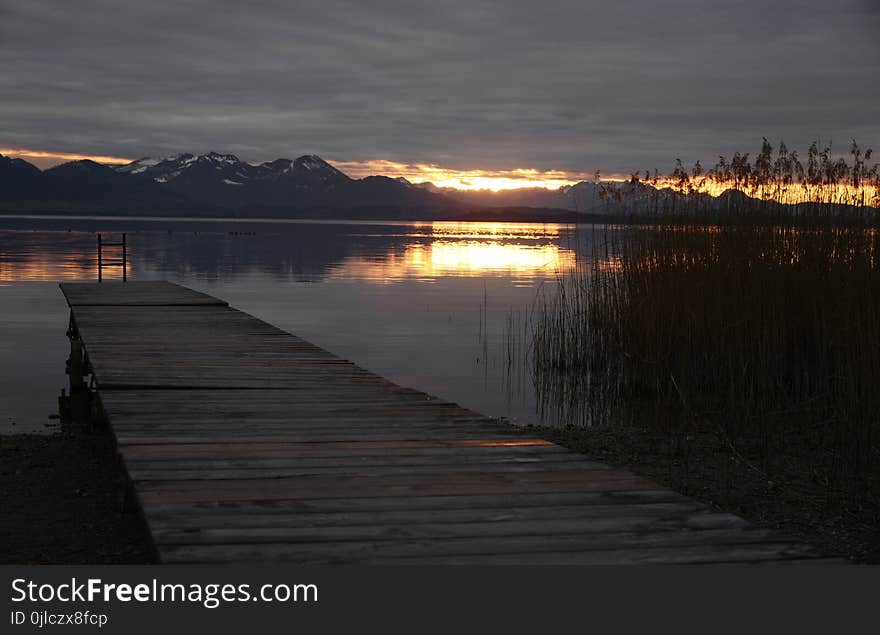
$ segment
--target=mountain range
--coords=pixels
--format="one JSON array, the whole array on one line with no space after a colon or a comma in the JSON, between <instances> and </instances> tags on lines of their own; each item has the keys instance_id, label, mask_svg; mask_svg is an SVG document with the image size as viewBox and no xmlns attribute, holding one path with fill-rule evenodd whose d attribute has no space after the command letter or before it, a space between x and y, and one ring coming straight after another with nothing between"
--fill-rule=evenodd
<instances>
[{"instance_id":1,"label":"mountain range","mask_svg":"<svg viewBox=\"0 0 880 635\"><path fill-rule=\"evenodd\" d=\"M24 160L0 155L0 210L88 213L233 216L244 217L393 218L462 218L476 214L524 216L543 210L548 221L554 214L592 211L596 200L594 183L583 182L555 190L528 188L503 192L458 190L382 176L353 179L316 155L305 155L294 160L280 159L255 165L242 161L234 155L211 152L203 155L181 154L159 158L142 158L123 165L107 165L88 160L71 161L42 171Z\"/></svg>"}]
</instances>

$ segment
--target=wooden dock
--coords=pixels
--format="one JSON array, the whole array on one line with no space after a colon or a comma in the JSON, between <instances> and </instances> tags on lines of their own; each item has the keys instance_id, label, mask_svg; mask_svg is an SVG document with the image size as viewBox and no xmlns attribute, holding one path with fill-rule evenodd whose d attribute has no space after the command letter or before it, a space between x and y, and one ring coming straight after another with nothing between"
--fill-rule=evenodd
<instances>
[{"instance_id":1,"label":"wooden dock","mask_svg":"<svg viewBox=\"0 0 880 635\"><path fill-rule=\"evenodd\" d=\"M161 562L432 563L670 563L802 560L817 555L808 547L701 504L629 472L609 466L443 400L395 384L208 295L166 282L62 283L71 312L73 352L85 351L85 363Z\"/></svg>"}]
</instances>

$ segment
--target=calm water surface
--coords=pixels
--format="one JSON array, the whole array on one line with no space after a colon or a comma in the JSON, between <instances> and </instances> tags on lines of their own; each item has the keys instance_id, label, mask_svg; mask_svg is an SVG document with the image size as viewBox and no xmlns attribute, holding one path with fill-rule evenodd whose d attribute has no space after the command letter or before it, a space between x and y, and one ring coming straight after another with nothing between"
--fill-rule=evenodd
<instances>
[{"instance_id":1,"label":"calm water surface","mask_svg":"<svg viewBox=\"0 0 880 635\"><path fill-rule=\"evenodd\" d=\"M0 433L52 431L59 390L67 384L64 367L68 346L65 334L68 312L57 282L96 279L96 231L114 239L119 232L128 232L130 280L168 279L228 300L232 305L309 340L394 381L457 402L485 414L524 423L536 421L534 398L526 380L510 390L506 338L511 312L530 307L541 285L553 285L558 274L574 267L579 236L575 226L549 224L453 223L326 223L140 219L136 220L0 218ZM107 279L118 276L116 270L106 270Z\"/></svg>"}]
</instances>

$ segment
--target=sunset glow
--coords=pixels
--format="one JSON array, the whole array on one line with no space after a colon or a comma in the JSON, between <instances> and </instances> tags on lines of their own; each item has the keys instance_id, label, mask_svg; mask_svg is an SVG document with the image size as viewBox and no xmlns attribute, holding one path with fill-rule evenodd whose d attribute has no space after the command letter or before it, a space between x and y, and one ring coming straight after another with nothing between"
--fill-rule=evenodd
<instances>
[{"instance_id":1,"label":"sunset glow","mask_svg":"<svg viewBox=\"0 0 880 635\"><path fill-rule=\"evenodd\" d=\"M122 164L131 162L134 159L102 155L94 155L74 153L65 153L15 148L6 148L0 147L0 154L24 159L35 164L39 167L44 168L53 166L64 162L80 160L91 160L99 163Z\"/></svg>"},{"instance_id":2,"label":"sunset glow","mask_svg":"<svg viewBox=\"0 0 880 635\"><path fill-rule=\"evenodd\" d=\"M374 175L384 175L394 178L403 177L414 183L430 182L439 187L446 187L464 190L507 190L528 187L540 187L554 189L567 185L571 185L589 178L587 174L557 170L540 170L532 168L518 168L506 170L483 170L477 169L457 170L427 163L402 163L384 160L358 161L329 161L337 168L356 178Z\"/></svg>"}]
</instances>

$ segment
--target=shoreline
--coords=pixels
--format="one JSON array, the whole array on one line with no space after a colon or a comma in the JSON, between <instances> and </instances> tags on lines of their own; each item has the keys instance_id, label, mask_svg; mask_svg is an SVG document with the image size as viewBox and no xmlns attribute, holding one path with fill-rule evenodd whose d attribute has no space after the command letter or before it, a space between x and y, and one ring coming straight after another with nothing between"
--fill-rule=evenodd
<instances>
[{"instance_id":1,"label":"shoreline","mask_svg":"<svg viewBox=\"0 0 880 635\"><path fill-rule=\"evenodd\" d=\"M138 513L122 510L122 489L123 477L113 441L109 434L66 431L48 435L26 434L0 435L0 533L5 537L0 543L0 564L142 564L154 562L146 528Z\"/></svg>"},{"instance_id":2,"label":"shoreline","mask_svg":"<svg viewBox=\"0 0 880 635\"><path fill-rule=\"evenodd\" d=\"M832 557L843 557L855 563L880 564L880 528L870 520L870 511L829 505L827 493L817 486L811 487L795 474L788 478L771 480L752 462L714 433L700 432L689 435L688 462L683 464L681 451L673 448L675 440L669 435L623 426L615 430L530 426L537 435L570 449L629 470L721 511L737 514L757 526L774 530L812 545Z\"/></svg>"},{"instance_id":3,"label":"shoreline","mask_svg":"<svg viewBox=\"0 0 880 635\"><path fill-rule=\"evenodd\" d=\"M298 215L288 216L263 216L219 215L215 213L195 214L122 214L103 211L64 211L40 210L36 211L20 210L0 210L0 219L21 220L110 220L124 222L225 222L267 224L318 224L409 225L415 223L456 223L479 222L518 224L590 225L608 222L611 218L606 214L584 213L566 210L531 208L515 210L501 208L485 210L477 210L463 214L413 216L409 218L400 217L390 218L371 215L350 217L337 215L321 216Z\"/></svg>"}]
</instances>

